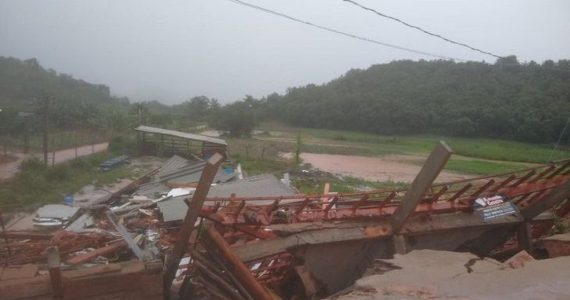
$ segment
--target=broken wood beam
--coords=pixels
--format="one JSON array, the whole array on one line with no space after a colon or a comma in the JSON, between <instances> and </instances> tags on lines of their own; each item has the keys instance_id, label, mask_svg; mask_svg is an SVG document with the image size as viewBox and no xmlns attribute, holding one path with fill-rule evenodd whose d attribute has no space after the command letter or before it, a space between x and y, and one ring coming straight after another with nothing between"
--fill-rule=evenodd
<instances>
[{"instance_id":1,"label":"broken wood beam","mask_svg":"<svg viewBox=\"0 0 570 300\"><path fill-rule=\"evenodd\" d=\"M187 249L188 243L198 217L198 213L200 212L209 190L220 165L223 161L223 156L217 153L215 153L207 162L203 170L196 190L193 195L186 213L183 224L180 229L172 254L168 256L164 277L164 295L168 295L170 288L175 277L178 266Z\"/></svg>"},{"instance_id":2,"label":"broken wood beam","mask_svg":"<svg viewBox=\"0 0 570 300\"><path fill-rule=\"evenodd\" d=\"M230 269L236 277L244 286L253 297L260 300L272 300L273 298L263 286L258 282L249 269L240 259L214 227L210 227L208 231L208 235L210 239L216 247L221 253L225 260L231 265Z\"/></svg>"},{"instance_id":3,"label":"broken wood beam","mask_svg":"<svg viewBox=\"0 0 570 300\"><path fill-rule=\"evenodd\" d=\"M429 156L426 162L412 183L411 187L405 194L401 204L396 210L392 216L391 221L393 232L396 233L400 231L404 224L433 183L449 159L453 152L443 141L440 141Z\"/></svg>"}]
</instances>

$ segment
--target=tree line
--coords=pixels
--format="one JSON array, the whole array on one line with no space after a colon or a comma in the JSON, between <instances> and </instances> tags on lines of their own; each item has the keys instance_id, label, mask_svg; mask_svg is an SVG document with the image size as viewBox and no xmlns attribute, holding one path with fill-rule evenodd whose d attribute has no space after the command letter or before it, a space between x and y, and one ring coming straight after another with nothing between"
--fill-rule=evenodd
<instances>
[{"instance_id":1,"label":"tree line","mask_svg":"<svg viewBox=\"0 0 570 300\"><path fill-rule=\"evenodd\" d=\"M49 111L50 125L57 129L101 128L124 131L140 124L183 130L205 124L237 136L249 134L258 122L268 120L282 121L293 126L361 131L382 134L435 134L460 136L501 138L543 143L555 142L570 115L570 60L546 61L541 64L533 62L521 64L513 56L498 60L493 64L478 62L459 63L441 60L399 61L375 65L365 70L355 69L325 84L289 88L283 95L274 93L260 99L249 96L224 106L218 100L204 96L193 97L180 104L166 105L156 101L131 103L128 98L113 97L107 86L88 83L68 75L45 69L34 59L24 60L0 57L0 101L1 115L0 134L19 134L24 130L39 130L43 125L39 116L45 113L43 103L48 98L52 100ZM22 117L22 113L30 112L31 118ZM567 136L562 142L568 144L570 140Z\"/></svg>"},{"instance_id":2,"label":"tree line","mask_svg":"<svg viewBox=\"0 0 570 300\"><path fill-rule=\"evenodd\" d=\"M486 137L512 139L530 142L555 142L570 115L570 60L548 61L541 64L533 62L526 64L519 63L515 57L511 56L490 64L479 62L456 63L451 61L413 61L405 60L371 66L365 70L351 70L342 76L323 85L310 84L302 87L289 88L284 95L273 94L259 100L259 105L268 118L280 120L295 126L363 131L381 134L437 134L467 137Z\"/></svg>"}]
</instances>

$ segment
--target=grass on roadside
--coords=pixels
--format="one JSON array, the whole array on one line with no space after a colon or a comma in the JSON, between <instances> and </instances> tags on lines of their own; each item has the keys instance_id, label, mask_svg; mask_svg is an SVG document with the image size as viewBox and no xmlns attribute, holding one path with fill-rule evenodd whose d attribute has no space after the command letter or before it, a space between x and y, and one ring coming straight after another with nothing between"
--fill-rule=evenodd
<instances>
[{"instance_id":1,"label":"grass on roadside","mask_svg":"<svg viewBox=\"0 0 570 300\"><path fill-rule=\"evenodd\" d=\"M103 185L115 182L121 178L128 178L132 176L131 168L123 166L106 172L97 170L98 166L105 160L111 157L113 154L101 153L84 158L75 159L69 162L56 165L52 167L47 167L39 159L31 159L27 160L22 164L21 171L13 178L1 184L0 185L0 206L7 206L18 205L25 206L33 204L46 203L57 203L62 201L64 195L75 193L84 186L90 184Z\"/></svg>"}]
</instances>

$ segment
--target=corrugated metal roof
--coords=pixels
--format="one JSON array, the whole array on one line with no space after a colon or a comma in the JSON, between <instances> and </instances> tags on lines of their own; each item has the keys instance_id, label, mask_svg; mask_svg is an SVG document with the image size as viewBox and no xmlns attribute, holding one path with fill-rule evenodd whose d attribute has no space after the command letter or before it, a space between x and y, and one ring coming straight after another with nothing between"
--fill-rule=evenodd
<instances>
[{"instance_id":1,"label":"corrugated metal roof","mask_svg":"<svg viewBox=\"0 0 570 300\"><path fill-rule=\"evenodd\" d=\"M188 206L185 204L184 199L190 197L187 195L184 196L174 197L170 199L156 203L162 215L162 220L165 222L170 222L183 220L185 216Z\"/></svg>"},{"instance_id":2,"label":"corrugated metal roof","mask_svg":"<svg viewBox=\"0 0 570 300\"><path fill-rule=\"evenodd\" d=\"M38 209L37 216L41 218L47 218L66 219L66 220L74 218L81 208L77 207L72 207L64 205L56 204L49 204L43 206Z\"/></svg>"},{"instance_id":3,"label":"corrugated metal roof","mask_svg":"<svg viewBox=\"0 0 570 300\"><path fill-rule=\"evenodd\" d=\"M177 155L172 156L172 157L162 164L159 170L156 175L157 177L161 177L176 170L186 166L191 163L190 162L190 161L184 158Z\"/></svg>"},{"instance_id":4,"label":"corrugated metal roof","mask_svg":"<svg viewBox=\"0 0 570 300\"><path fill-rule=\"evenodd\" d=\"M187 139L204 142L221 145L227 146L226 140L206 136L178 131L165 129L146 126L141 125L135 128L134 130L142 132L157 134L172 136Z\"/></svg>"},{"instance_id":5,"label":"corrugated metal roof","mask_svg":"<svg viewBox=\"0 0 570 300\"><path fill-rule=\"evenodd\" d=\"M229 183L219 184L211 187L207 197L229 197L233 192L238 197L276 196L280 196L297 195L296 191L283 183L273 175L268 174L248 178ZM162 214L164 222L182 221L188 208L183 200L192 196L179 196L157 203L159 209ZM256 201L256 204L269 204L273 202L271 199L266 201Z\"/></svg>"},{"instance_id":6,"label":"corrugated metal roof","mask_svg":"<svg viewBox=\"0 0 570 300\"><path fill-rule=\"evenodd\" d=\"M171 189L164 183L176 184L197 183L200 179L203 170L206 164L206 161L192 161L176 156L174 156L162 165L159 171L152 181L144 184L140 185L136 192L139 195L144 195L150 198L155 198L157 194L162 194L167 192ZM224 183L231 180L237 176L236 172L227 173L221 168L219 168L213 181L215 183Z\"/></svg>"},{"instance_id":7,"label":"corrugated metal roof","mask_svg":"<svg viewBox=\"0 0 570 300\"><path fill-rule=\"evenodd\" d=\"M283 196L296 195L297 193L294 189L284 184L272 174L265 174L263 175L255 176L232 182L216 185L211 187L207 197L230 197L233 192L238 197L248 197L271 196Z\"/></svg>"}]
</instances>

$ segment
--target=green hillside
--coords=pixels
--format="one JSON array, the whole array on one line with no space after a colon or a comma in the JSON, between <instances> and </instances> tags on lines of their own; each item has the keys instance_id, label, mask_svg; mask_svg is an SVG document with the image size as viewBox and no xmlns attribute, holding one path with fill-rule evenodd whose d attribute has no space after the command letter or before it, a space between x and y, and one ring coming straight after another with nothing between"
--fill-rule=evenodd
<instances>
[{"instance_id":1,"label":"green hillside","mask_svg":"<svg viewBox=\"0 0 570 300\"><path fill-rule=\"evenodd\" d=\"M471 137L504 138L532 142L552 143L556 141L570 114L570 60L547 61L540 65L536 63L519 64L514 56L490 64L474 62L458 63L447 61L399 61L373 66L365 70L351 70L339 78L319 86L313 85L288 89L285 95L272 94L262 100L266 112L271 118L284 121L293 126L361 131L382 134L438 134ZM567 137L563 142L568 143Z\"/></svg>"}]
</instances>

